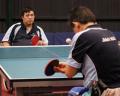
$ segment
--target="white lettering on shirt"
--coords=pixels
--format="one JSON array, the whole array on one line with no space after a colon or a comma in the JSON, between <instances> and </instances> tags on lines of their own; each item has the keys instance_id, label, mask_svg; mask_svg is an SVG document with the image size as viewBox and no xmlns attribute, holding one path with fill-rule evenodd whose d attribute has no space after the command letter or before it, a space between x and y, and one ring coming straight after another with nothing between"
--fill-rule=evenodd
<instances>
[{"instance_id":1,"label":"white lettering on shirt","mask_svg":"<svg viewBox=\"0 0 120 96\"><path fill-rule=\"evenodd\" d=\"M108 42L116 40L117 39L113 36L111 37L106 37L102 38L102 42Z\"/></svg>"}]
</instances>

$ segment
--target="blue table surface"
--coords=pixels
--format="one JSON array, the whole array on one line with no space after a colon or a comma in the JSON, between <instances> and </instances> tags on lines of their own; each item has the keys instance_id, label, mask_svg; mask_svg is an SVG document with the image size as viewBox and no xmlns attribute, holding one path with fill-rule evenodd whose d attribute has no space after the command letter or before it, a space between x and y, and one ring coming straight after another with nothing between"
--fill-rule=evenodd
<instances>
[{"instance_id":1,"label":"blue table surface","mask_svg":"<svg viewBox=\"0 0 120 96\"><path fill-rule=\"evenodd\" d=\"M60 57L67 57L71 48L71 46L65 45L50 45L52 46L48 45L50 46L20 46L6 47L7 48L0 47L0 59L9 58L44 58L55 57L59 58Z\"/></svg>"},{"instance_id":2,"label":"blue table surface","mask_svg":"<svg viewBox=\"0 0 120 96\"><path fill-rule=\"evenodd\" d=\"M1 54L0 55L0 66L4 72L8 77L8 78L12 80L21 79L46 79L63 78L68 78L63 74L59 73L55 73L55 74L51 76L47 76L44 74L44 70L46 65L50 60L58 58L57 59L61 60L59 61L64 61L66 60L70 50L71 49L70 46L50 46L48 47L20 47L4 48L0 48L0 53L3 53ZM73 78L80 78L82 77L81 73L79 73Z\"/></svg>"}]
</instances>

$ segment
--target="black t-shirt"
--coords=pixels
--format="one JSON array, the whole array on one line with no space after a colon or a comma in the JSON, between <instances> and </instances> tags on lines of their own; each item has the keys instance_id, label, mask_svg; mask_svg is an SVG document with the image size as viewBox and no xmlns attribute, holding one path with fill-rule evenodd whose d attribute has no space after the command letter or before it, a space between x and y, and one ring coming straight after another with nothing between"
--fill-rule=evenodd
<instances>
[{"instance_id":1,"label":"black t-shirt","mask_svg":"<svg viewBox=\"0 0 120 96\"><path fill-rule=\"evenodd\" d=\"M117 42L116 38L112 32L106 29L103 29L99 30L100 27L98 25L94 25L89 27L90 28L96 28L97 26L97 29L92 30L92 29L85 32L79 36L75 44L74 48L72 52L72 58L78 62L79 63L83 63L85 54L87 54L91 59L95 65L97 72L99 80L100 79L109 86L111 87L115 87L119 86L120 88L120 47L118 45L118 40Z\"/></svg>"}]
</instances>

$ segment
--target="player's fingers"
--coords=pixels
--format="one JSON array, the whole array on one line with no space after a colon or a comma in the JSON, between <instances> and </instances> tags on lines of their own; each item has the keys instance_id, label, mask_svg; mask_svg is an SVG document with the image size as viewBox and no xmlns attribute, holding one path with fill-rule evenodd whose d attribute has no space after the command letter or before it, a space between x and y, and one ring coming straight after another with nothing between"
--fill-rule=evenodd
<instances>
[{"instance_id":1,"label":"player's fingers","mask_svg":"<svg viewBox=\"0 0 120 96\"><path fill-rule=\"evenodd\" d=\"M67 66L65 65L69 65L65 62L59 62L59 67L63 68Z\"/></svg>"},{"instance_id":2,"label":"player's fingers","mask_svg":"<svg viewBox=\"0 0 120 96\"><path fill-rule=\"evenodd\" d=\"M66 65L62 64L57 65L61 68L65 68L65 66Z\"/></svg>"},{"instance_id":3,"label":"player's fingers","mask_svg":"<svg viewBox=\"0 0 120 96\"><path fill-rule=\"evenodd\" d=\"M115 89L108 89L110 88L106 89L103 93L102 96L114 96L115 94Z\"/></svg>"},{"instance_id":4,"label":"player's fingers","mask_svg":"<svg viewBox=\"0 0 120 96\"><path fill-rule=\"evenodd\" d=\"M58 67L53 67L55 72L59 72L59 71Z\"/></svg>"},{"instance_id":5,"label":"player's fingers","mask_svg":"<svg viewBox=\"0 0 120 96\"><path fill-rule=\"evenodd\" d=\"M64 73L64 70L62 68L58 67L55 66L54 69L55 72L59 72Z\"/></svg>"},{"instance_id":6,"label":"player's fingers","mask_svg":"<svg viewBox=\"0 0 120 96\"><path fill-rule=\"evenodd\" d=\"M120 96L120 88L117 88L115 94L115 96Z\"/></svg>"},{"instance_id":7,"label":"player's fingers","mask_svg":"<svg viewBox=\"0 0 120 96\"><path fill-rule=\"evenodd\" d=\"M40 40L39 40L36 45L42 45L42 41Z\"/></svg>"}]
</instances>

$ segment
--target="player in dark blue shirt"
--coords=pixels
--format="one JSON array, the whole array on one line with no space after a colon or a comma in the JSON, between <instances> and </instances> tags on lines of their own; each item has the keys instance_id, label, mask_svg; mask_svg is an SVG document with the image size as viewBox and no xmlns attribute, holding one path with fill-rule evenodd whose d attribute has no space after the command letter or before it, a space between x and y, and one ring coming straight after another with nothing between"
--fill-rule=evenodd
<instances>
[{"instance_id":1,"label":"player in dark blue shirt","mask_svg":"<svg viewBox=\"0 0 120 96\"><path fill-rule=\"evenodd\" d=\"M73 77L78 71L81 67L82 68L82 72L85 77L84 79L85 81L83 82L90 82L88 83L84 83L84 86L89 87L90 87L91 83L93 80L97 80L97 78L91 78L98 76L98 79L102 81L103 83L107 85L108 88L113 88L114 91L110 91L104 96L111 96L110 93L113 94L115 91L115 89L120 87L120 48L117 40L113 33L109 30L108 29L104 29L98 24L97 24L95 16L89 8L79 6L81 7L79 7L74 8L71 12L70 20L74 33L75 31L75 34L72 40L72 50L71 50L67 61L65 62L60 62L60 65L57 67L55 67L55 70L59 72L65 73L69 78Z\"/></svg>"},{"instance_id":2,"label":"player in dark blue shirt","mask_svg":"<svg viewBox=\"0 0 120 96\"><path fill-rule=\"evenodd\" d=\"M35 24L35 11L33 9L29 8L25 8L21 13L21 16L22 22L16 23L11 26L7 31L5 35L2 40L4 46L22 46L33 45L32 43L32 39L34 36L38 36L39 40L38 38L38 42L36 42L36 46L39 45L48 45L48 40L42 28Z\"/></svg>"}]
</instances>

